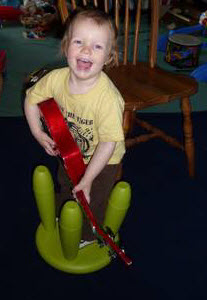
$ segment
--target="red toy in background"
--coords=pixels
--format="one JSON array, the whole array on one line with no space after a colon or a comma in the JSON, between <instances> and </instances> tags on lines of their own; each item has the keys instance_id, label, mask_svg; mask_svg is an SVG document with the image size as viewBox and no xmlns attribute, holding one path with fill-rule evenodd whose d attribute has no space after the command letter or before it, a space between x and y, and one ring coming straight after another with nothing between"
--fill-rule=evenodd
<instances>
[{"instance_id":1,"label":"red toy in background","mask_svg":"<svg viewBox=\"0 0 207 300\"><path fill-rule=\"evenodd\" d=\"M22 11L18 8L16 8L12 6L0 6L0 18L1 22L3 20L19 20L20 16L22 13Z\"/></svg>"}]
</instances>

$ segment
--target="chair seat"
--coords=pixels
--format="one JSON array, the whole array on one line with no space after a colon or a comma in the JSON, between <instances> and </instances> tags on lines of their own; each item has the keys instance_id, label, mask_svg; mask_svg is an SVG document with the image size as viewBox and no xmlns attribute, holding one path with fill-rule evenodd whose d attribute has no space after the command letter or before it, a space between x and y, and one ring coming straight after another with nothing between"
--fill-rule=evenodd
<instances>
[{"instance_id":1,"label":"chair seat","mask_svg":"<svg viewBox=\"0 0 207 300\"><path fill-rule=\"evenodd\" d=\"M145 62L138 62L137 65L127 64L129 65L120 65L105 71L117 87L125 100L125 110L139 110L155 105L168 102L176 98L183 97L192 95L197 92L197 82L192 78L184 75L174 74L170 72L163 70L158 67L150 68L149 63Z\"/></svg>"}]
</instances>

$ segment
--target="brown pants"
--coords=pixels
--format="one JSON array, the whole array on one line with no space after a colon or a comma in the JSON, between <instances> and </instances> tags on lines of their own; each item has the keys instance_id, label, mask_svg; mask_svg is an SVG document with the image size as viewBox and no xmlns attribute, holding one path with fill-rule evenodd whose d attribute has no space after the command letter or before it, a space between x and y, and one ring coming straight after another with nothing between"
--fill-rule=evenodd
<instances>
[{"instance_id":1,"label":"brown pants","mask_svg":"<svg viewBox=\"0 0 207 300\"><path fill-rule=\"evenodd\" d=\"M90 206L91 210L97 221L100 225L103 223L106 209L110 193L117 179L117 175L120 169L120 165L119 164L115 165L107 165L97 177L93 180L90 196ZM60 163L58 170L58 181L61 187L60 194L56 195L57 201L57 213L59 214L62 205L69 199L73 199L72 192L71 194L72 187L69 181L64 169ZM86 217L84 217L82 232L82 239L89 241L94 240L94 236L92 232L91 226Z\"/></svg>"}]
</instances>

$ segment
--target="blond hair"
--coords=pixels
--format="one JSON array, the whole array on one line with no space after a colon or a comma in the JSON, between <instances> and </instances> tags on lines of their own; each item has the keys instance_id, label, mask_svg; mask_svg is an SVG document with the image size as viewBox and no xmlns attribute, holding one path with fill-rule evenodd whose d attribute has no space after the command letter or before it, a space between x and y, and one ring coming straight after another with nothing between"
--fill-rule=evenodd
<instances>
[{"instance_id":1,"label":"blond hair","mask_svg":"<svg viewBox=\"0 0 207 300\"><path fill-rule=\"evenodd\" d=\"M111 47L109 55L109 57L107 65L112 65L115 63L116 59L116 47L117 31L114 25L113 24L109 14L97 9L92 8L90 9L86 9L78 11L74 11L68 18L65 25L65 30L64 35L61 42L61 51L62 55L66 55L69 45L71 37L72 32L72 28L76 21L79 20L88 19L93 20L94 23L100 26L104 25L108 25L109 29L111 33Z\"/></svg>"}]
</instances>

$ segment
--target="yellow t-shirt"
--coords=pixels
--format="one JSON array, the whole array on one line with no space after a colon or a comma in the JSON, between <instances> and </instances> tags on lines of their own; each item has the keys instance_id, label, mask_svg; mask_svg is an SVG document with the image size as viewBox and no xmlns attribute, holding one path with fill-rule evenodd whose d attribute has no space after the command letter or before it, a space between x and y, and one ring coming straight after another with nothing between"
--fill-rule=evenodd
<instances>
[{"instance_id":1,"label":"yellow t-shirt","mask_svg":"<svg viewBox=\"0 0 207 300\"><path fill-rule=\"evenodd\" d=\"M102 72L94 88L85 94L70 94L69 83L70 70L67 66L66 68L56 69L50 72L37 82L34 86L27 90L27 100L31 104L36 104L49 98L54 98L60 108L70 130L80 149L85 163L87 164L90 160L94 152L96 147L99 142L108 142L112 141L116 142L116 147L114 152L108 163L109 164L116 164L120 162L125 152L125 148L123 128L123 120L124 100L117 89L104 72Z\"/></svg>"}]
</instances>

